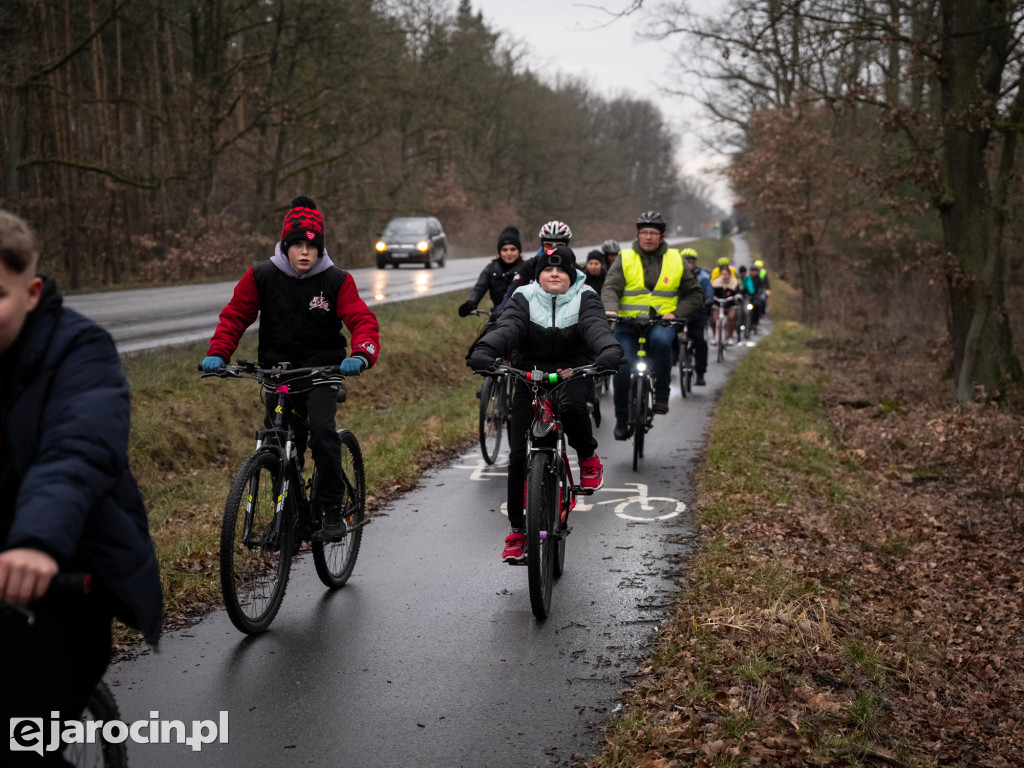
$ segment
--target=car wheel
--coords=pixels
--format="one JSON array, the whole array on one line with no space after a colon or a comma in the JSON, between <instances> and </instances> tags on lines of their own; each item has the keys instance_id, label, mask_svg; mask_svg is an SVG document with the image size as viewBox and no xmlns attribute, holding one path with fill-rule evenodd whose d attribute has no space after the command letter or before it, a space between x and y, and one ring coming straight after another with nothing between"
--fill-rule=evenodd
<instances>
[{"instance_id":1,"label":"car wheel","mask_svg":"<svg viewBox=\"0 0 1024 768\"><path fill-rule=\"evenodd\" d=\"M446 266L446 251L442 251L440 258L438 262L438 267L443 268Z\"/></svg>"},{"instance_id":2,"label":"car wheel","mask_svg":"<svg viewBox=\"0 0 1024 768\"><path fill-rule=\"evenodd\" d=\"M428 253L425 259L424 266L427 269L433 269L433 259L432 254Z\"/></svg>"},{"instance_id":3,"label":"car wheel","mask_svg":"<svg viewBox=\"0 0 1024 768\"><path fill-rule=\"evenodd\" d=\"M387 260L383 258L377 258L377 269L386 269L387 265Z\"/></svg>"}]
</instances>

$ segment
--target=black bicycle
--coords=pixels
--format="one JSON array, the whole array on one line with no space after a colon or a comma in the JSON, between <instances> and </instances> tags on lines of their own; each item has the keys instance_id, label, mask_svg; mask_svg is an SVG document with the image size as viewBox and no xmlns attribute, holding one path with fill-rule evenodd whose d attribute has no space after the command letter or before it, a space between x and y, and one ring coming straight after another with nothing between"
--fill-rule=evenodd
<instances>
[{"instance_id":1,"label":"black bicycle","mask_svg":"<svg viewBox=\"0 0 1024 768\"><path fill-rule=\"evenodd\" d=\"M110 741L104 735L102 729L93 729L87 724L91 721L101 723L122 720L113 694L102 678L91 693L85 708L79 719L84 723L84 734L92 733L93 737L80 742L67 744L63 753L64 760L77 768L127 768L127 749L124 741ZM91 574L61 572L51 580L48 592L56 592L94 596L95 583ZM21 615L30 626L35 623L35 612L31 606L17 606L0 603L0 611L13 612ZM107 599L99 595L98 599Z\"/></svg>"},{"instance_id":2,"label":"black bicycle","mask_svg":"<svg viewBox=\"0 0 1024 768\"><path fill-rule=\"evenodd\" d=\"M654 325L672 326L678 328L683 327L686 321L676 318L666 318L652 313L648 315L639 315L635 317L615 317L614 322L639 330L637 359L630 374L628 402L628 433L633 439L633 451L632 470L637 471L639 458L643 458L645 435L653 426L654 412L654 379L653 372L647 361L647 332Z\"/></svg>"},{"instance_id":3,"label":"black bicycle","mask_svg":"<svg viewBox=\"0 0 1024 768\"><path fill-rule=\"evenodd\" d=\"M504 375L512 378L529 388L533 395L533 419L527 435L526 490L525 520L527 541L526 560L531 608L536 618L543 621L549 613L553 582L564 573L565 540L571 531L568 521L569 512L574 508L577 495L590 495L594 490L581 488L574 480L568 457L568 444L559 414L556 393L560 386L570 380L603 375L608 370L594 365L553 372L527 371L504 365L497 365L486 371L477 372L489 377Z\"/></svg>"},{"instance_id":4,"label":"black bicycle","mask_svg":"<svg viewBox=\"0 0 1024 768\"><path fill-rule=\"evenodd\" d=\"M302 459L295 447L295 430L308 428L291 406L291 397L322 386L338 388L339 400L344 400L343 377L336 366L292 369L283 365L265 368L241 359L236 366L225 365L217 372L203 375L255 379L266 392L279 395L271 429L258 430L256 451L244 461L233 479L224 512L220 546L220 579L225 606L233 624L241 631L253 635L266 631L279 610L287 586L291 565L303 542L310 541L317 575L330 590L342 587L350 577L359 552L365 519L365 476L361 450L355 435L344 429L337 430L341 441L342 515L346 530L341 537L324 538L323 512L319 497L319 474L315 467L309 479L304 476Z\"/></svg>"},{"instance_id":5,"label":"black bicycle","mask_svg":"<svg viewBox=\"0 0 1024 768\"><path fill-rule=\"evenodd\" d=\"M687 326L684 322L677 337L678 348L678 365L681 395L685 398L691 393L696 372L695 367L696 343L689 335Z\"/></svg>"}]
</instances>

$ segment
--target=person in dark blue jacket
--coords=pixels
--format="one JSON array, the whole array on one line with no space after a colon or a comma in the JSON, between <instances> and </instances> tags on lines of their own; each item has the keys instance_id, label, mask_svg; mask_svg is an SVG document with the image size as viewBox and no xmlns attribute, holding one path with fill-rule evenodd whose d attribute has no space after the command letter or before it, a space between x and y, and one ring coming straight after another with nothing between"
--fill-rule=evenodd
<instances>
[{"instance_id":1,"label":"person in dark blue jacket","mask_svg":"<svg viewBox=\"0 0 1024 768\"><path fill-rule=\"evenodd\" d=\"M55 710L64 721L78 718L110 660L112 617L141 630L147 642L156 647L162 627L162 590L144 503L128 464L130 394L113 341L104 329L64 306L53 279L35 275L39 254L36 236L21 218L0 210L0 603L9 604L0 614L0 724L15 716L49 719ZM47 590L57 571L90 573L107 599ZM33 624L11 606L29 606L36 619ZM59 754L47 752L44 764L61 764Z\"/></svg>"}]
</instances>

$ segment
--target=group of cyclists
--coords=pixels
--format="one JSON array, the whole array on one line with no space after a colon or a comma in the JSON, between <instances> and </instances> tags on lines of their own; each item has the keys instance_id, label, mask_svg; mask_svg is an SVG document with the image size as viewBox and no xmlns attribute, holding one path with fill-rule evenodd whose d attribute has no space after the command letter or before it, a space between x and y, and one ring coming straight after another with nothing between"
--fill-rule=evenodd
<instances>
[{"instance_id":1,"label":"group of cyclists","mask_svg":"<svg viewBox=\"0 0 1024 768\"><path fill-rule=\"evenodd\" d=\"M566 223L555 220L545 223L539 230L540 247L534 256L524 260L518 228L506 227L498 237L498 256L486 265L458 312L463 317L473 313L488 293L494 306L488 322L467 356L467 365L483 373L503 357L511 356L519 366L551 371L594 362L612 373L616 440L628 440L628 395L631 370L636 365L640 329L616 319L655 315L665 319L686 318L686 333L694 340L696 384L705 385L708 351L704 327L718 309L713 297L742 296L745 287L726 257L710 276L697 265L698 255L694 248L675 249L666 242L667 223L658 211L644 211L635 220L636 238L626 247L611 239L589 253L584 266L579 266L570 246L572 231ZM502 559L515 564L523 559L525 538L522 522L524 490L525 434L530 400L526 393L515 394L511 414L508 504L511 531L506 538ZM579 386L563 388L566 436L581 458L581 488L595 490L603 485L603 470L587 414L595 399L592 383L580 381ZM668 414L672 359L677 349L677 328L656 323L646 330L647 352L654 369L654 414ZM758 261L758 284L751 283L751 296L767 294L767 275Z\"/></svg>"}]
</instances>

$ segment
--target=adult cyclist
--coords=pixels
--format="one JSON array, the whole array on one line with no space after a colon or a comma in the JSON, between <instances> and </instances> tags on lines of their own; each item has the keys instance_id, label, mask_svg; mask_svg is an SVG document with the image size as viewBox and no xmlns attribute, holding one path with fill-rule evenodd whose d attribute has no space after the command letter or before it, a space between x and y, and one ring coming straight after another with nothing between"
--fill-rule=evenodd
<instances>
[{"instance_id":1,"label":"adult cyclist","mask_svg":"<svg viewBox=\"0 0 1024 768\"><path fill-rule=\"evenodd\" d=\"M705 374L707 370L708 358L708 345L705 332L714 295L708 273L697 264L698 254L694 248L686 248L681 251L686 265L696 276L701 286L704 297L704 303L702 307L690 315L687 324L687 335L694 342L696 385L705 386Z\"/></svg>"},{"instance_id":2,"label":"adult cyclist","mask_svg":"<svg viewBox=\"0 0 1024 768\"><path fill-rule=\"evenodd\" d=\"M522 262L510 282L501 303L496 307L496 314L500 314L505 308L511 296L518 287L526 285L535 280L537 259L546 251L560 246L568 247L572 237L572 232L569 226L561 221L553 220L544 224L538 233L541 244L535 256Z\"/></svg>"},{"instance_id":3,"label":"adult cyclist","mask_svg":"<svg viewBox=\"0 0 1024 768\"><path fill-rule=\"evenodd\" d=\"M668 246L665 240L666 222L657 211L645 211L636 218L637 239L627 248L621 250L618 259L611 265L602 290L602 301L608 317L635 317L653 310L666 318L685 317L704 306L704 293L692 270L686 269L680 251ZM614 378L615 440L625 440L628 436L628 394L630 374L638 355L639 330L619 323L615 329L615 335L623 349L625 359ZM655 414L667 414L670 386L672 349L676 331L671 327L654 325L647 332L649 354L654 362Z\"/></svg>"}]
</instances>

